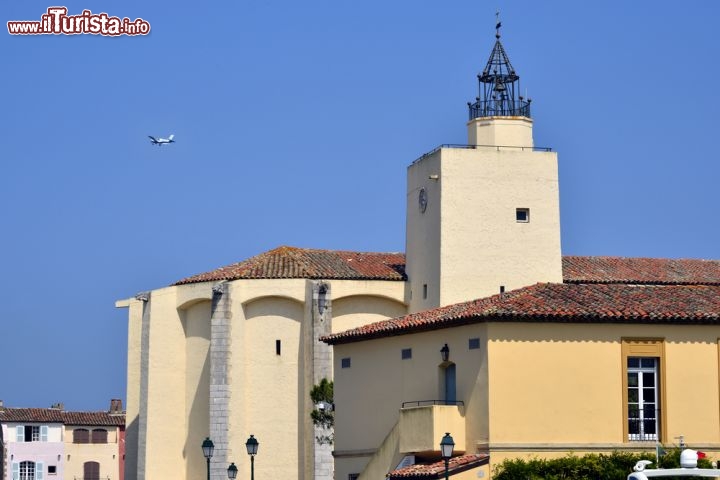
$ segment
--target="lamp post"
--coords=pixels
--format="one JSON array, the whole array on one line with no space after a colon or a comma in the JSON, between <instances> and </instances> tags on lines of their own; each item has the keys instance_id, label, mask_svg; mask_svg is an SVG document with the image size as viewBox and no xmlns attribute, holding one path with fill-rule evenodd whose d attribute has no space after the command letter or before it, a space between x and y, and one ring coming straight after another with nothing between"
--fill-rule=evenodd
<instances>
[{"instance_id":1,"label":"lamp post","mask_svg":"<svg viewBox=\"0 0 720 480\"><path fill-rule=\"evenodd\" d=\"M251 480L254 480L254 458L257 453L259 445L258 441L253 437L255 436L251 434L246 443L247 452L250 457L251 461Z\"/></svg>"},{"instance_id":2,"label":"lamp post","mask_svg":"<svg viewBox=\"0 0 720 480\"><path fill-rule=\"evenodd\" d=\"M207 480L210 480L210 460L213 455L214 449L214 445L210 438L206 437L202 444L203 455L205 456L207 463Z\"/></svg>"},{"instance_id":3,"label":"lamp post","mask_svg":"<svg viewBox=\"0 0 720 480\"><path fill-rule=\"evenodd\" d=\"M449 348L447 344L446 344L440 349L441 354L441 358L443 362L444 363L448 362L449 358Z\"/></svg>"},{"instance_id":4,"label":"lamp post","mask_svg":"<svg viewBox=\"0 0 720 480\"><path fill-rule=\"evenodd\" d=\"M231 463L227 470L228 478L230 480L234 480L236 479L238 470L234 463Z\"/></svg>"},{"instance_id":5,"label":"lamp post","mask_svg":"<svg viewBox=\"0 0 720 480\"><path fill-rule=\"evenodd\" d=\"M455 445L452 437L447 432L442 439L440 443L441 456L445 463L445 479L449 480L449 461L452 456L453 449Z\"/></svg>"}]
</instances>

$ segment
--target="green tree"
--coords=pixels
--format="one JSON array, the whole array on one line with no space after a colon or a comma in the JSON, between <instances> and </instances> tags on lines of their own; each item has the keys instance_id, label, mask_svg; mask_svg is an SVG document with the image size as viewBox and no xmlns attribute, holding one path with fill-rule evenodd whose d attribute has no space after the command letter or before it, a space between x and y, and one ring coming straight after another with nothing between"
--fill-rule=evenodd
<instances>
[{"instance_id":1,"label":"green tree","mask_svg":"<svg viewBox=\"0 0 720 480\"><path fill-rule=\"evenodd\" d=\"M316 441L321 444L332 444L334 441L334 407L333 382L323 378L320 382L311 389L310 396L315 408L310 413L314 426L324 429L326 433L316 436Z\"/></svg>"}]
</instances>

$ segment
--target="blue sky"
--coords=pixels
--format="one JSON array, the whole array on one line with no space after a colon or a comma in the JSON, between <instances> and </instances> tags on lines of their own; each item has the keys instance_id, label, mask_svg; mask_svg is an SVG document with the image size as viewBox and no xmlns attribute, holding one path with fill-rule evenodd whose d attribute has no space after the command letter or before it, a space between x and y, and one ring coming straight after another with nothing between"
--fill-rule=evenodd
<instances>
[{"instance_id":1,"label":"blue sky","mask_svg":"<svg viewBox=\"0 0 720 480\"><path fill-rule=\"evenodd\" d=\"M113 308L115 301L282 245L370 251L404 251L405 167L425 152L442 143L466 143L467 102L477 95L476 76L487 60L494 41L495 10L501 9L502 41L533 102L535 144L559 151L563 253L568 254L720 259L717 190L720 167L717 140L720 42L717 33L720 3L713 1L478 1L244 1L229 3L72 1L63 3L73 15L85 9L151 22L151 34L143 37L61 36L10 36L4 26L10 20L38 20L51 4L30 0L1 2L3 33L0 37L2 105L0 109L0 211L3 225L0 240L3 372L0 396L7 406L42 407L61 401L71 410L106 410L111 398L125 398L127 312ZM177 144L160 148L150 146L146 135L176 135Z\"/></svg>"}]
</instances>

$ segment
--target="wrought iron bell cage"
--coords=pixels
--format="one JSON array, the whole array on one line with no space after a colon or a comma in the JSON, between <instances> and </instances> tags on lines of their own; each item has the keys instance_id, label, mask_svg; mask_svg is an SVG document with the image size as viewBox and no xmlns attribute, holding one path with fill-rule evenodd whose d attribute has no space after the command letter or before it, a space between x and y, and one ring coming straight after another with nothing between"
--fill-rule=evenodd
<instances>
[{"instance_id":1,"label":"wrought iron bell cage","mask_svg":"<svg viewBox=\"0 0 720 480\"><path fill-rule=\"evenodd\" d=\"M530 108L531 100L523 97L520 93L519 76L513 68L501 42L499 33L500 23L496 27L496 41L488 61L482 73L477 76L479 85L479 96L474 103L468 102L470 120L482 117L505 116L521 116L530 118Z\"/></svg>"}]
</instances>

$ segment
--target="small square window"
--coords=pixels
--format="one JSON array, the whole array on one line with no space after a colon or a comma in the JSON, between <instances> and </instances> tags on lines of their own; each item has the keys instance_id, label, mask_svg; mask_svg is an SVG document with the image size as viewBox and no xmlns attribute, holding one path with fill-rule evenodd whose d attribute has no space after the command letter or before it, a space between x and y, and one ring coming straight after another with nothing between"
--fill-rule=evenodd
<instances>
[{"instance_id":1,"label":"small square window","mask_svg":"<svg viewBox=\"0 0 720 480\"><path fill-rule=\"evenodd\" d=\"M527 208L517 208L516 211L516 221L519 223L528 223L529 221L529 209Z\"/></svg>"},{"instance_id":2,"label":"small square window","mask_svg":"<svg viewBox=\"0 0 720 480\"><path fill-rule=\"evenodd\" d=\"M401 350L401 358L404 359L411 359L412 357L412 349L410 348L406 348Z\"/></svg>"},{"instance_id":3,"label":"small square window","mask_svg":"<svg viewBox=\"0 0 720 480\"><path fill-rule=\"evenodd\" d=\"M479 349L480 347L480 339L478 338L471 338L470 340L469 338L468 348L471 349Z\"/></svg>"},{"instance_id":4,"label":"small square window","mask_svg":"<svg viewBox=\"0 0 720 480\"><path fill-rule=\"evenodd\" d=\"M48 468L48 474L50 475L54 475L57 473L56 470L56 466L54 465L49 465Z\"/></svg>"},{"instance_id":5,"label":"small square window","mask_svg":"<svg viewBox=\"0 0 720 480\"><path fill-rule=\"evenodd\" d=\"M349 357L345 358L342 358L341 361L341 368L350 368L351 366L351 358Z\"/></svg>"}]
</instances>

